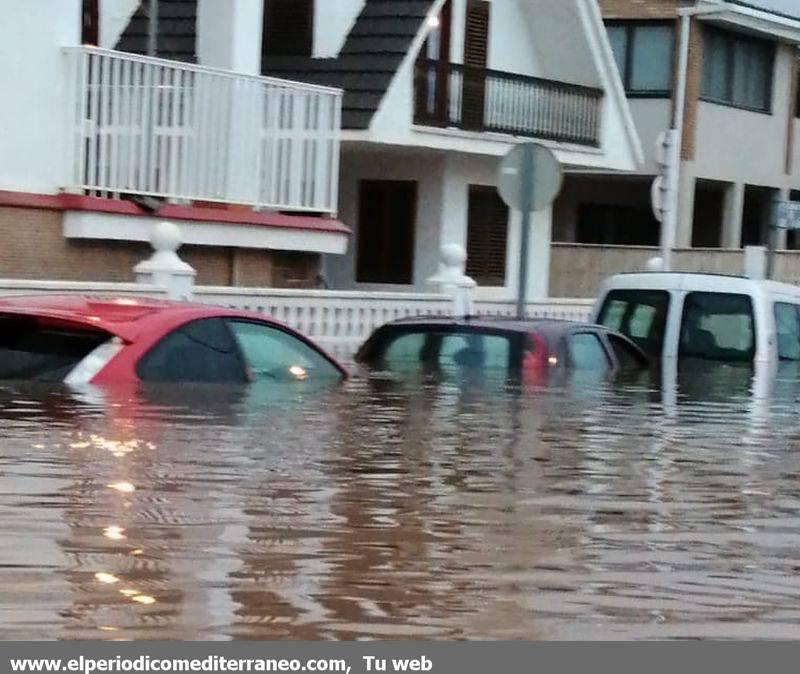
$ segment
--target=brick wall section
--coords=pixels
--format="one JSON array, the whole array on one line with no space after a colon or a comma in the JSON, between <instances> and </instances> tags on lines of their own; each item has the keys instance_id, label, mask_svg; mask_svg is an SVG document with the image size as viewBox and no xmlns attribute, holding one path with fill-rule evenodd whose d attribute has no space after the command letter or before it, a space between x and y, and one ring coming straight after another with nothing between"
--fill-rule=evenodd
<instances>
[{"instance_id":1,"label":"brick wall section","mask_svg":"<svg viewBox=\"0 0 800 674\"><path fill-rule=\"evenodd\" d=\"M320 259L318 255L297 252L277 251L273 253L273 286L281 288L307 288L316 287L316 279L320 272Z\"/></svg>"},{"instance_id":2,"label":"brick wall section","mask_svg":"<svg viewBox=\"0 0 800 674\"><path fill-rule=\"evenodd\" d=\"M0 278L89 281L134 282L133 266L152 255L152 248L146 243L65 239L62 228L63 213L59 211L0 207ZM218 247L184 246L179 251L182 258L197 269L197 284L228 286L234 284L247 287L312 287L319 272L319 255L312 254ZM234 273L234 264L237 268L237 279Z\"/></svg>"},{"instance_id":3,"label":"brick wall section","mask_svg":"<svg viewBox=\"0 0 800 674\"><path fill-rule=\"evenodd\" d=\"M678 0L600 0L599 4L604 17L610 19L675 19L679 8L693 5L694 1Z\"/></svg>"}]
</instances>

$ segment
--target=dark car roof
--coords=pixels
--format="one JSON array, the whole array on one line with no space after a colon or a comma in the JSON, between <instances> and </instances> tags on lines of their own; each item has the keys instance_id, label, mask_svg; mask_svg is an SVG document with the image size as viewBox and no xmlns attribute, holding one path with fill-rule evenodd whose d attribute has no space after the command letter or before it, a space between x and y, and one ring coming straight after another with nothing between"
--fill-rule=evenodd
<instances>
[{"instance_id":1,"label":"dark car roof","mask_svg":"<svg viewBox=\"0 0 800 674\"><path fill-rule=\"evenodd\" d=\"M607 332L611 330L603 326L584 322L550 319L519 319L500 316L484 316L469 318L461 318L445 316L417 316L398 319L384 325L380 329L395 327L428 327L447 326L499 329L517 332L529 332L533 330L540 330L548 332L568 331L572 329L591 328Z\"/></svg>"},{"instance_id":2,"label":"dark car roof","mask_svg":"<svg viewBox=\"0 0 800 674\"><path fill-rule=\"evenodd\" d=\"M633 342L627 337L619 332L602 325L586 322L551 319L519 319L501 316L461 317L441 316L416 316L398 319L385 324L374 331L362 346L355 359L360 360L393 329L404 329L472 328L503 331L524 334L536 331L542 334L551 343L566 333L579 330L590 330L615 335L628 344L633 349L638 352L643 360L648 360L646 354Z\"/></svg>"}]
</instances>

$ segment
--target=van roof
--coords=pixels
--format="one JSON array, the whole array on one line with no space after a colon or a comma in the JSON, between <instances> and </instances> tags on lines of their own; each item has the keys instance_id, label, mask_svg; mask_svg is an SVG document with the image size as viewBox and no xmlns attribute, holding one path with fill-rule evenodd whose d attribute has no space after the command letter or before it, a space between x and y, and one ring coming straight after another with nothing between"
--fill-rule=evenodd
<instances>
[{"instance_id":1,"label":"van roof","mask_svg":"<svg viewBox=\"0 0 800 674\"><path fill-rule=\"evenodd\" d=\"M603 291L615 289L638 289L702 291L711 292L730 292L743 293L766 292L771 294L788 295L800 298L800 287L791 284L769 280L756 280L741 276L710 273L678 272L635 272L615 274L603 282Z\"/></svg>"}]
</instances>

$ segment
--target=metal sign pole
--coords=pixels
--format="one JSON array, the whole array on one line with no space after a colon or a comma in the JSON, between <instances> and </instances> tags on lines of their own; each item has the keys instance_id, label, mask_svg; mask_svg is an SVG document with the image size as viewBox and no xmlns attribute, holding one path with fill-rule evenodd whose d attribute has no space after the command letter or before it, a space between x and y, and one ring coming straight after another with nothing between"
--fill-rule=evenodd
<instances>
[{"instance_id":1,"label":"metal sign pole","mask_svg":"<svg viewBox=\"0 0 800 674\"><path fill-rule=\"evenodd\" d=\"M519 177L520 185L520 192L523 197L521 208L521 241L519 279L517 306L517 319L525 319L526 298L528 277L529 252L531 229L531 213L534 201L535 177L534 157L533 152L525 152Z\"/></svg>"}]
</instances>

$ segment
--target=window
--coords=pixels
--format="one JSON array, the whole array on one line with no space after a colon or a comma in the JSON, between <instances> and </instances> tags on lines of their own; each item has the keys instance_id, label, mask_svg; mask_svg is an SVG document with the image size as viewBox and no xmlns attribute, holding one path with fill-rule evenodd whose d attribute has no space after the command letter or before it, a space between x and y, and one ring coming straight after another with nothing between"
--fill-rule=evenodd
<instances>
[{"instance_id":1,"label":"window","mask_svg":"<svg viewBox=\"0 0 800 674\"><path fill-rule=\"evenodd\" d=\"M669 292L663 291L639 290L612 290L606 297L599 315L598 322L607 327L620 332L629 338L646 353L652 356L660 356L663 349L664 334L670 300Z\"/></svg>"},{"instance_id":2,"label":"window","mask_svg":"<svg viewBox=\"0 0 800 674\"><path fill-rule=\"evenodd\" d=\"M631 245L652 246L659 245L660 225L653 214L652 208L632 206L588 203L581 203L578 208L577 243L613 245Z\"/></svg>"},{"instance_id":3,"label":"window","mask_svg":"<svg viewBox=\"0 0 800 674\"><path fill-rule=\"evenodd\" d=\"M193 321L170 333L141 358L137 365L137 374L144 382L170 382L225 383L246 381L244 365L232 334L222 319L213 318Z\"/></svg>"},{"instance_id":4,"label":"window","mask_svg":"<svg viewBox=\"0 0 800 674\"><path fill-rule=\"evenodd\" d=\"M674 42L674 29L672 23L646 22L608 22L607 31L616 62L627 93L632 96L653 97L667 97L671 96L672 82Z\"/></svg>"},{"instance_id":5,"label":"window","mask_svg":"<svg viewBox=\"0 0 800 674\"><path fill-rule=\"evenodd\" d=\"M342 379L342 373L322 354L306 343L294 336L278 328L254 322L232 321L230 325L245 359L251 378L255 380L265 379L291 381L330 379Z\"/></svg>"},{"instance_id":6,"label":"window","mask_svg":"<svg viewBox=\"0 0 800 674\"><path fill-rule=\"evenodd\" d=\"M470 185L468 194L467 253L466 273L482 286L504 286L506 278L507 238L509 214L508 208L499 195L495 187Z\"/></svg>"},{"instance_id":7,"label":"window","mask_svg":"<svg viewBox=\"0 0 800 674\"><path fill-rule=\"evenodd\" d=\"M745 361L752 360L755 354L754 325L752 303L749 296L725 293L710 293L694 292L687 295L684 302L680 339L679 356L725 361Z\"/></svg>"},{"instance_id":8,"label":"window","mask_svg":"<svg viewBox=\"0 0 800 674\"><path fill-rule=\"evenodd\" d=\"M85 45L90 45L99 46L99 0L83 0L82 4L81 43Z\"/></svg>"},{"instance_id":9,"label":"window","mask_svg":"<svg viewBox=\"0 0 800 674\"><path fill-rule=\"evenodd\" d=\"M771 42L717 28L706 26L704 34L702 96L705 100L768 113L771 109L772 87L775 53L775 46Z\"/></svg>"},{"instance_id":10,"label":"window","mask_svg":"<svg viewBox=\"0 0 800 674\"><path fill-rule=\"evenodd\" d=\"M63 381L71 371L90 353L101 344L110 339L110 335L100 331L66 327L29 317L0 316L0 379L15 380L57 382Z\"/></svg>"},{"instance_id":11,"label":"window","mask_svg":"<svg viewBox=\"0 0 800 674\"><path fill-rule=\"evenodd\" d=\"M787 360L796 361L800 360L800 307L786 303L776 303L774 309L776 325L778 348L778 355L780 360Z\"/></svg>"},{"instance_id":12,"label":"window","mask_svg":"<svg viewBox=\"0 0 800 674\"><path fill-rule=\"evenodd\" d=\"M511 338L506 335L486 333L475 331L456 332L436 330L389 333L366 358L370 362L379 363L389 370L404 372L414 372L426 367L434 370L445 371L468 369L491 370L505 375L511 365L512 349Z\"/></svg>"},{"instance_id":13,"label":"window","mask_svg":"<svg viewBox=\"0 0 800 674\"><path fill-rule=\"evenodd\" d=\"M647 364L642 358L640 353L628 343L616 335L610 334L608 340L611 347L622 371L642 370Z\"/></svg>"},{"instance_id":14,"label":"window","mask_svg":"<svg viewBox=\"0 0 800 674\"><path fill-rule=\"evenodd\" d=\"M608 370L610 366L607 354L598 336L592 333L576 333L568 337L568 347L570 362L573 368L577 370L599 370L603 371Z\"/></svg>"},{"instance_id":15,"label":"window","mask_svg":"<svg viewBox=\"0 0 800 674\"><path fill-rule=\"evenodd\" d=\"M452 0L447 0L435 21L431 24L425 44L420 52L421 74L417 82L418 91L416 95L417 115L418 119L445 125L449 120L448 102L449 80L449 67L451 56L452 12Z\"/></svg>"},{"instance_id":16,"label":"window","mask_svg":"<svg viewBox=\"0 0 800 674\"><path fill-rule=\"evenodd\" d=\"M800 57L795 62L795 79L794 83L795 91L795 117L800 119Z\"/></svg>"},{"instance_id":17,"label":"window","mask_svg":"<svg viewBox=\"0 0 800 674\"><path fill-rule=\"evenodd\" d=\"M486 71L488 59L491 7L491 3L486 0L467 0L464 42L464 80L461 96L461 126L466 129L484 130L486 98Z\"/></svg>"},{"instance_id":18,"label":"window","mask_svg":"<svg viewBox=\"0 0 800 674\"><path fill-rule=\"evenodd\" d=\"M357 242L357 259L356 280L363 283L408 284L413 283L413 266L417 195L417 183L412 181L365 180L360 182Z\"/></svg>"},{"instance_id":19,"label":"window","mask_svg":"<svg viewBox=\"0 0 800 674\"><path fill-rule=\"evenodd\" d=\"M265 0L264 5L262 41L262 57L277 56L304 56L308 57L312 56L314 4L313 0Z\"/></svg>"}]
</instances>

